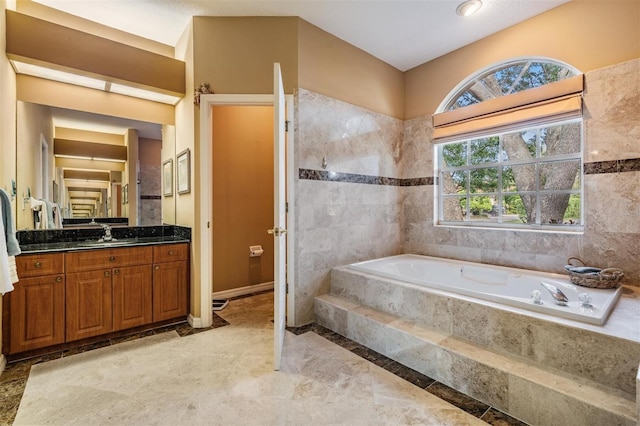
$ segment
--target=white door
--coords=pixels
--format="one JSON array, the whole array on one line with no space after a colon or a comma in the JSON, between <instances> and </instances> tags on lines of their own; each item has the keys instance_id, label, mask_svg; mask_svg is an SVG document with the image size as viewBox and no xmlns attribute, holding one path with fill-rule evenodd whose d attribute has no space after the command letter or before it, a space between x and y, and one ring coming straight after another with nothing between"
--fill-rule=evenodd
<instances>
[{"instance_id":1,"label":"white door","mask_svg":"<svg viewBox=\"0 0 640 426\"><path fill-rule=\"evenodd\" d=\"M274 228L267 231L274 236L274 369L279 371L284 341L286 315L286 271L285 267L286 253L285 223L286 219L285 192L285 99L281 72L279 63L274 63L274 223Z\"/></svg>"}]
</instances>

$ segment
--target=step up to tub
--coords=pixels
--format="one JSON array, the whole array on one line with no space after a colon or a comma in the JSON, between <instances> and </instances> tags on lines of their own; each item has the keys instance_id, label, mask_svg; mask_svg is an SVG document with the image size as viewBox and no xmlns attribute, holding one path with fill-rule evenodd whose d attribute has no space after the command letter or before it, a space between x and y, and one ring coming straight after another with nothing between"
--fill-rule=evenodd
<instances>
[{"instance_id":1,"label":"step up to tub","mask_svg":"<svg viewBox=\"0 0 640 426\"><path fill-rule=\"evenodd\" d=\"M562 372L531 365L526 359L500 354L460 338L431 329L425 326L335 295L325 294L315 298L316 322L356 342L372 349L394 360L503 411L532 425L636 425L637 416L635 395Z\"/></svg>"},{"instance_id":2,"label":"step up to tub","mask_svg":"<svg viewBox=\"0 0 640 426\"><path fill-rule=\"evenodd\" d=\"M361 305L369 307L408 320L444 334L506 356L526 359L528 363L545 370L556 370L631 394L636 394L636 377L640 360L640 299L621 298L605 326L590 325L550 317L524 310L406 283L352 270L347 267L337 267L331 271L331 294Z\"/></svg>"}]
</instances>

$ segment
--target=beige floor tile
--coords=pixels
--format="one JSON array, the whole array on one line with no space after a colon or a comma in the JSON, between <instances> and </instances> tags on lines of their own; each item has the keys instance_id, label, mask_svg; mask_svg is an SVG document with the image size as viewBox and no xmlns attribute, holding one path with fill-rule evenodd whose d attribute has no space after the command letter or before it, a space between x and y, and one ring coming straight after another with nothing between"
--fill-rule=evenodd
<instances>
[{"instance_id":1,"label":"beige floor tile","mask_svg":"<svg viewBox=\"0 0 640 426\"><path fill-rule=\"evenodd\" d=\"M231 300L228 307L218 313L231 325L183 337L173 331L87 352L33 366L14 425L296 425L462 425L485 424L475 418L348 351L311 332L296 336L287 332L281 371L273 371L272 294L268 293L251 298Z\"/></svg>"}]
</instances>

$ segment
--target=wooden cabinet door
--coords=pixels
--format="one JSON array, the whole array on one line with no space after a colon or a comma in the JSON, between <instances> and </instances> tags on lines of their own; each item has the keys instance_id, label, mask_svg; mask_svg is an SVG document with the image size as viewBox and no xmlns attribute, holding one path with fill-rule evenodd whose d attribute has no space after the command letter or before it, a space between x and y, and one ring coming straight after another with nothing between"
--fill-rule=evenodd
<instances>
[{"instance_id":1,"label":"wooden cabinet door","mask_svg":"<svg viewBox=\"0 0 640 426\"><path fill-rule=\"evenodd\" d=\"M66 342L111 332L113 328L112 307L112 274L111 269L67 274L66 283Z\"/></svg>"},{"instance_id":2,"label":"wooden cabinet door","mask_svg":"<svg viewBox=\"0 0 640 426\"><path fill-rule=\"evenodd\" d=\"M64 275L50 275L41 277L23 278L15 285L14 291L4 297L10 297L11 310L10 323L10 353L15 353L63 343L65 338L65 284Z\"/></svg>"},{"instance_id":3,"label":"wooden cabinet door","mask_svg":"<svg viewBox=\"0 0 640 426\"><path fill-rule=\"evenodd\" d=\"M174 262L158 263L153 266L153 322L187 316L188 311L187 296L188 268L186 260Z\"/></svg>"},{"instance_id":4,"label":"wooden cabinet door","mask_svg":"<svg viewBox=\"0 0 640 426\"><path fill-rule=\"evenodd\" d=\"M152 280L151 265L138 266L118 268L113 269L113 329L116 331L151 323L153 321L152 310Z\"/></svg>"}]
</instances>

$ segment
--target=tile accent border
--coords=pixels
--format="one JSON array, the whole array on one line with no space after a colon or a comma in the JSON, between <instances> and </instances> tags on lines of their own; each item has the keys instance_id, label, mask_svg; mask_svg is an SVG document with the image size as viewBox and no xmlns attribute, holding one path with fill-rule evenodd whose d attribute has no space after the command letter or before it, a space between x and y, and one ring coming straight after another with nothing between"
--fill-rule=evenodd
<instances>
[{"instance_id":1,"label":"tile accent border","mask_svg":"<svg viewBox=\"0 0 640 426\"><path fill-rule=\"evenodd\" d=\"M526 426L528 425L488 405L454 389L434 379L401 364L379 353L316 323L312 323L301 327L287 327L288 331L296 335L313 332L361 357L441 399L448 402L464 411L489 424L499 426Z\"/></svg>"},{"instance_id":2,"label":"tile accent border","mask_svg":"<svg viewBox=\"0 0 640 426\"><path fill-rule=\"evenodd\" d=\"M404 178L395 178L369 175L357 174L338 172L334 172L322 170L304 169L301 168L298 175L299 179L322 181L329 181L377 185L396 186L418 186L433 185L434 181L434 177Z\"/></svg>"},{"instance_id":3,"label":"tile accent border","mask_svg":"<svg viewBox=\"0 0 640 426\"><path fill-rule=\"evenodd\" d=\"M626 159L606 161L594 162L584 164L584 175L594 174L617 173L623 172L640 171L640 158L633 159Z\"/></svg>"},{"instance_id":4,"label":"tile accent border","mask_svg":"<svg viewBox=\"0 0 640 426\"><path fill-rule=\"evenodd\" d=\"M355 183L375 185L398 186L405 187L434 185L436 178L431 176L427 177L409 178L397 178L369 175L358 174L299 168L298 179L321 181L328 181L348 183ZM583 171L585 175L640 171L640 158L585 163L583 165Z\"/></svg>"}]
</instances>

